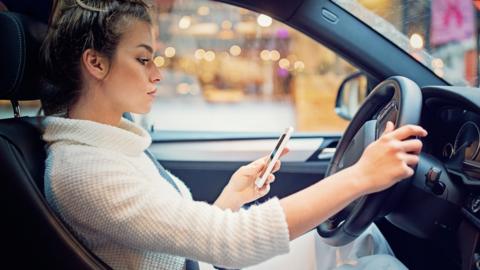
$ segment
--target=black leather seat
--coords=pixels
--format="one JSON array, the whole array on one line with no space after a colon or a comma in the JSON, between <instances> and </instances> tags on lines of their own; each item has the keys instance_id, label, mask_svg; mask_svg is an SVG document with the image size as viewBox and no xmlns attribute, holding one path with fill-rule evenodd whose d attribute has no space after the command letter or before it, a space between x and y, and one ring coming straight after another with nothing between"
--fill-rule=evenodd
<instances>
[{"instance_id":1,"label":"black leather seat","mask_svg":"<svg viewBox=\"0 0 480 270\"><path fill-rule=\"evenodd\" d=\"M46 155L43 142L41 138L40 118L34 117L18 117L0 120L0 167L2 228L2 266L11 265L13 269L109 269L109 267L91 253L74 237L60 220L56 217L43 196L44 165ZM24 16L10 12L0 12L0 99L14 101L39 99L38 52L46 28L43 24L35 22Z\"/></svg>"}]
</instances>

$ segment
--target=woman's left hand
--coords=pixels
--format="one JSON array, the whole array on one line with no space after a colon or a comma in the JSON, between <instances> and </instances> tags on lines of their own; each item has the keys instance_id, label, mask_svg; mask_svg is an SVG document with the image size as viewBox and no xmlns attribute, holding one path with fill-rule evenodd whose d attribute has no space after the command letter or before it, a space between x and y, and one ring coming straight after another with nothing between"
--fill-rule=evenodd
<instances>
[{"instance_id":1,"label":"woman's left hand","mask_svg":"<svg viewBox=\"0 0 480 270\"><path fill-rule=\"evenodd\" d=\"M267 180L263 186L259 188L255 185L255 181L266 168L269 157L265 156L239 168L232 176L229 182L222 192L218 199L216 200L215 205L216 205L223 209L229 208L235 211L245 204L255 200L264 196L270 191L270 185L275 179L274 173L280 169L281 165L281 160L277 161L271 173L267 178ZM285 148L280 156L282 156L288 153L290 149Z\"/></svg>"}]
</instances>

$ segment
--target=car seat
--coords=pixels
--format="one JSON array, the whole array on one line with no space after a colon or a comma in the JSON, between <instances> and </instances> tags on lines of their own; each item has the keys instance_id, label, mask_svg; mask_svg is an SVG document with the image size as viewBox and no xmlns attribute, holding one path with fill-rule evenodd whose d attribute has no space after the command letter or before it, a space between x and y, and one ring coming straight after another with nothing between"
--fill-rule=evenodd
<instances>
[{"instance_id":1,"label":"car seat","mask_svg":"<svg viewBox=\"0 0 480 270\"><path fill-rule=\"evenodd\" d=\"M0 100L8 100L12 103L15 117L0 120L0 178L2 185L1 191L3 235L1 244L4 246L2 254L2 266L10 265L17 269L31 268L40 269L111 269L81 244L55 214L46 202L43 192L44 166L46 154L41 136L42 132L40 123L41 117L21 117L18 108L18 101L40 99L40 84L38 58L39 48L46 32L46 25L35 21L21 14L10 12L0 12Z\"/></svg>"}]
</instances>

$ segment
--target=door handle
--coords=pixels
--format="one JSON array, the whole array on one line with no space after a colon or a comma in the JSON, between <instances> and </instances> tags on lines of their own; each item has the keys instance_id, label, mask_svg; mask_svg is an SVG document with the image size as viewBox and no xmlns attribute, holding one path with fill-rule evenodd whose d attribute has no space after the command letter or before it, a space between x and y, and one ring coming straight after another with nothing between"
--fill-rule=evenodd
<instances>
[{"instance_id":1,"label":"door handle","mask_svg":"<svg viewBox=\"0 0 480 270\"><path fill-rule=\"evenodd\" d=\"M320 160L330 160L334 156L336 149L337 148L325 148L318 154L317 159Z\"/></svg>"}]
</instances>

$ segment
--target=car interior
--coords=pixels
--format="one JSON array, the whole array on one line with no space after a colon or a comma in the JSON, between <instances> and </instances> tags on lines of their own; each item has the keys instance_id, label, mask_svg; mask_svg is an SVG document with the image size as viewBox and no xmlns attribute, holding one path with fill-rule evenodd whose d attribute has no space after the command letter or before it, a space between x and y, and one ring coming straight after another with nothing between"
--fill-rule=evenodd
<instances>
[{"instance_id":1,"label":"car interior","mask_svg":"<svg viewBox=\"0 0 480 270\"><path fill-rule=\"evenodd\" d=\"M366 145L381 134L381 128L387 120L394 120L399 125L411 123L423 125L430 133L423 141L424 147L414 177L386 191L362 198L351 206L317 228L318 233L333 245L340 245L354 237L372 222L376 223L392 247L398 259L410 269L480 269L480 246L478 242L480 227L480 152L480 92L473 88L448 86L446 82L419 65L414 59L401 54L395 46L377 37L367 27L359 29L358 34L342 35L342 26L330 27L330 21L312 19L322 14L331 20L330 11L347 23L354 19L327 1L301 0L290 1L282 8L274 1L247 1L223 1L223 2L270 14L333 48L365 70L374 88L363 106L353 119L342 139L327 137L313 155L318 156L326 148L337 147L335 156L314 165L327 175L355 162ZM5 228L5 244L3 265L12 265L16 268L65 269L111 269L86 248L60 219L55 215L43 196L45 145L41 138L42 130L41 117L24 117L18 109L18 101L40 99L40 73L37 55L45 33L51 5L51 1L26 1L24 6L10 5L8 11L0 11L0 99L11 101L13 117L0 120L0 178L3 182L2 197ZM212 187L213 192L205 192L202 184L189 179L205 167L197 167L187 171L181 169L189 163L180 163L164 158L159 158L160 162L175 174L185 179L195 198L211 202L214 195L224 183L218 183ZM293 178L301 175L308 180L299 183L286 180L285 184L272 190L271 196L283 197L314 183L318 177L317 169L306 172L296 164L285 163L285 172L279 172L278 178ZM379 40L376 46L385 45L377 50L366 51L365 47L349 51L348 46L369 38ZM391 56L390 62L380 60L392 50L398 53ZM236 163L229 163L222 175L230 173ZM353 139L361 144L353 151L350 143ZM159 144L152 146L152 153L158 154L155 150L163 140L159 139ZM394 68L391 63L399 63Z\"/></svg>"}]
</instances>

